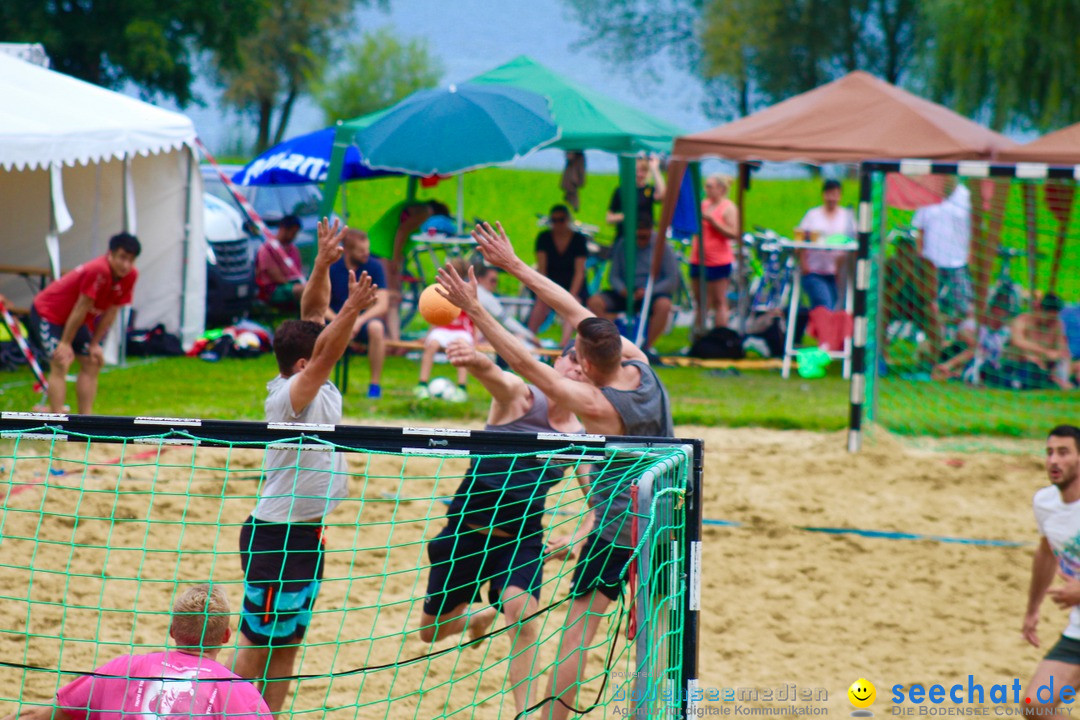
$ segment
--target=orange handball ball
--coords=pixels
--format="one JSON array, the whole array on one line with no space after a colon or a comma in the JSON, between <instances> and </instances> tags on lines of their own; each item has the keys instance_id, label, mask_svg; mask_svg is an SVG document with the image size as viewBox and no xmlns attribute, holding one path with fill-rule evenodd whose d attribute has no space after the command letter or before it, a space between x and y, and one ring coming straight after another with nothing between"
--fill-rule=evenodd
<instances>
[{"instance_id":1,"label":"orange handball ball","mask_svg":"<svg viewBox=\"0 0 1080 720\"><path fill-rule=\"evenodd\" d=\"M437 292L435 288L441 288L440 284L436 283L427 287L421 294L419 301L419 311L422 317L430 324L434 326L445 326L454 321L460 315L461 310Z\"/></svg>"}]
</instances>

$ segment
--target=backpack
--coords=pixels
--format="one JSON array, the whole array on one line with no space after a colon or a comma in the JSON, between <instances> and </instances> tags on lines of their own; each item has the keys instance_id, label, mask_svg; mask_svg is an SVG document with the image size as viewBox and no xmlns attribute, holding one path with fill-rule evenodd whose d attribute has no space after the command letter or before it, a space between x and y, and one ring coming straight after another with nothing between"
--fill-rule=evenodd
<instances>
[{"instance_id":1,"label":"backpack","mask_svg":"<svg viewBox=\"0 0 1080 720\"><path fill-rule=\"evenodd\" d=\"M184 354L179 338L175 335L167 333L163 324L159 324L148 330L132 329L127 332L127 355L132 356L176 356Z\"/></svg>"},{"instance_id":2,"label":"backpack","mask_svg":"<svg viewBox=\"0 0 1080 720\"><path fill-rule=\"evenodd\" d=\"M744 359L745 353L740 336L736 331L726 327L715 327L692 344L689 355L696 358L713 359Z\"/></svg>"}]
</instances>

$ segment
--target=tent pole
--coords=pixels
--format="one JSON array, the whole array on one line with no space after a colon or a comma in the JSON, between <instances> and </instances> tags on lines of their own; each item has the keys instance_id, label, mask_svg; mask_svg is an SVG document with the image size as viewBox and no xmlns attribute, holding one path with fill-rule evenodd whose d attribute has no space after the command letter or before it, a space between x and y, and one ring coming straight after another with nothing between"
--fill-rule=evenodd
<instances>
[{"instance_id":1,"label":"tent pole","mask_svg":"<svg viewBox=\"0 0 1080 720\"><path fill-rule=\"evenodd\" d=\"M738 331L739 335L745 335L750 306L748 292L748 278L749 272L747 251L742 239L744 231L745 215L745 182L749 174L749 167L746 163L740 162L737 167L737 198L736 202L738 209L737 227L738 271L737 281L738 303L737 311L738 319Z\"/></svg>"},{"instance_id":2,"label":"tent pole","mask_svg":"<svg viewBox=\"0 0 1080 720\"><path fill-rule=\"evenodd\" d=\"M414 176L410 175L407 177L406 200L410 202L416 199L418 184L418 178Z\"/></svg>"},{"instance_id":3,"label":"tent pole","mask_svg":"<svg viewBox=\"0 0 1080 720\"><path fill-rule=\"evenodd\" d=\"M319 215L328 218L332 215L341 182L341 178L347 146L351 141L351 136L347 139L343 136L347 133L342 129L342 122L338 121L335 131L330 163L324 188L324 193Z\"/></svg>"},{"instance_id":4,"label":"tent pole","mask_svg":"<svg viewBox=\"0 0 1080 720\"><path fill-rule=\"evenodd\" d=\"M704 221L701 211L702 203L702 179L700 162L690 162L688 166L694 200L694 212L698 229L699 269L698 317L701 322L700 328L692 326L691 335L692 341L707 333L708 305L708 285L705 270Z\"/></svg>"},{"instance_id":5,"label":"tent pole","mask_svg":"<svg viewBox=\"0 0 1080 720\"><path fill-rule=\"evenodd\" d=\"M626 257L627 316L628 320L634 317L634 295L636 291L636 266L637 196L636 173L636 157L632 155L619 155L620 199L624 217L622 224L624 245L623 249Z\"/></svg>"},{"instance_id":6,"label":"tent pole","mask_svg":"<svg viewBox=\"0 0 1080 720\"><path fill-rule=\"evenodd\" d=\"M182 263L181 268L181 289L179 327L179 335L183 345L185 338L185 329L189 254L191 228L191 191L193 167L193 150L188 146L187 151L187 160L185 190L185 203L183 233L181 248Z\"/></svg>"}]
</instances>

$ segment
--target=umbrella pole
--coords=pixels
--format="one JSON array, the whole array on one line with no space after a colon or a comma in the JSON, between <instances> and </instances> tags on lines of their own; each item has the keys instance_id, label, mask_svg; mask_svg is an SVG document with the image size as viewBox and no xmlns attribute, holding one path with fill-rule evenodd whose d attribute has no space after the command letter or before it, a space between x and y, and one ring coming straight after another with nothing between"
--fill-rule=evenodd
<instances>
[{"instance_id":1,"label":"umbrella pole","mask_svg":"<svg viewBox=\"0 0 1080 720\"><path fill-rule=\"evenodd\" d=\"M462 235L464 230L464 173L460 173L457 178L457 194L456 213L457 231L458 235Z\"/></svg>"}]
</instances>

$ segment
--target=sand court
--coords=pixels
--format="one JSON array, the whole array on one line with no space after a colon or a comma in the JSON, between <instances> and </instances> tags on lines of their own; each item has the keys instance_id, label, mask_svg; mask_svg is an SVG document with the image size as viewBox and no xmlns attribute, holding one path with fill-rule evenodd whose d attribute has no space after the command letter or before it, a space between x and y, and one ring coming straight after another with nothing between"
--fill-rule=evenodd
<instances>
[{"instance_id":1,"label":"sand court","mask_svg":"<svg viewBox=\"0 0 1080 720\"><path fill-rule=\"evenodd\" d=\"M1046 481L1039 442L1003 453L958 453L915 449L883 436L858 455L847 454L841 434L680 427L677 435L706 439L705 517L733 525L705 524L700 685L721 688L818 688L828 696L818 704L834 714L850 714L845 689L862 676L877 684L877 714L887 713L892 685L965 682L969 673L985 685L1027 679L1042 653L1023 642L1019 633L1036 533L1029 500ZM2 501L0 652L9 663L87 671L119 653L159 648L167 635L167 611L178 582L194 578L224 583L235 612L241 603L238 529L252 508L261 458L257 451L172 447L157 455L143 446L127 446L123 466L104 464L121 453L118 445L57 444L48 464L48 443L24 441L0 481L22 487ZM451 495L465 467L465 461L370 455L350 455L351 496L329 516L326 576L298 673L322 676L300 682L294 712L329 711L332 717L450 715L489 718L513 716L512 698L503 692L510 639L505 632L462 652L450 642L424 644L416 634L427 565L424 542L442 529L445 505L432 497ZM540 620L541 665L552 662L572 561L547 563L541 604L556 606ZM0 668L0 713L8 712L19 687L27 700L43 700L56 689L57 673ZM1016 547L808 532L805 527L843 528L1019 543ZM1067 616L1047 601L1039 634L1046 648L1056 640ZM617 662L628 663L624 634L606 623L599 642L615 642ZM589 699L612 693L595 682L588 686ZM790 703L763 701L759 692L754 707L787 707ZM568 515L584 505L564 492Z\"/></svg>"}]
</instances>

